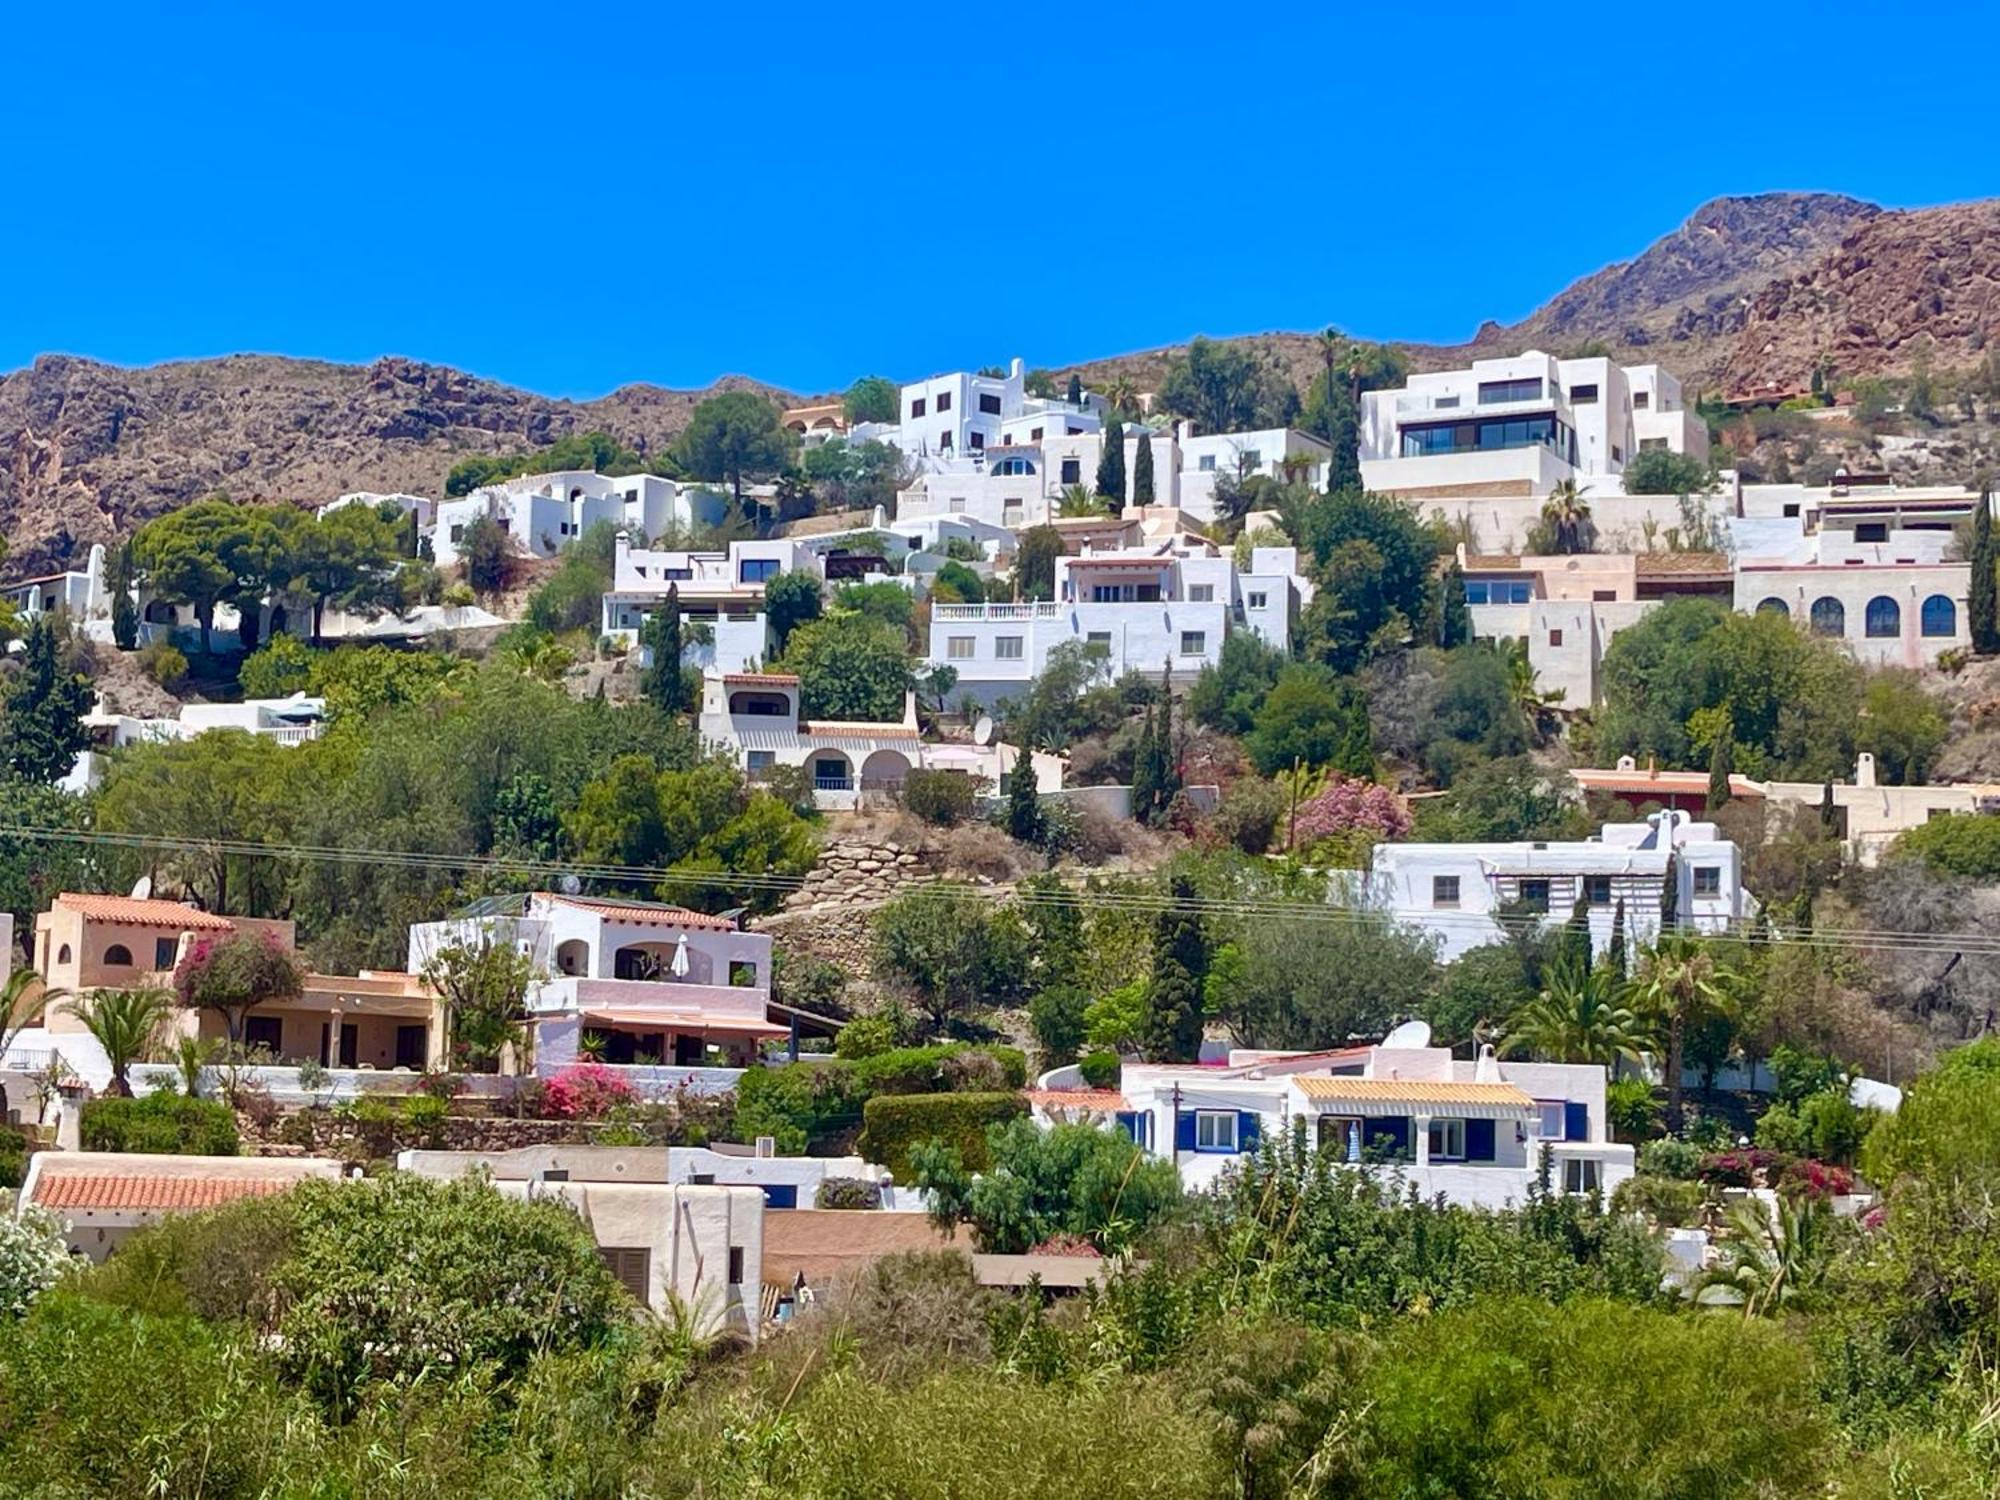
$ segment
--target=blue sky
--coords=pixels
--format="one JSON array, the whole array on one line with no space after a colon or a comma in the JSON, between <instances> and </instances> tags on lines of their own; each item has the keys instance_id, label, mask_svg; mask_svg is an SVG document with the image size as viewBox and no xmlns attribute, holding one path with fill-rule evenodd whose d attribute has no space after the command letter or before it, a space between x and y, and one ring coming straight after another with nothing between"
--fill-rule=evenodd
<instances>
[{"instance_id":1,"label":"blue sky","mask_svg":"<svg viewBox=\"0 0 2000 1500\"><path fill-rule=\"evenodd\" d=\"M1778 188L1828 189L1903 207L2000 194L1991 101L1946 59L1992 56L2000 19L1977 8L1529 6L1223 7L1162 1L1128 17L1114 7L406 4L25 7L9 21L10 118L0 143L9 207L0 240L0 370L53 350L130 363L252 350L353 361L403 353L559 395L591 396L635 380L684 387L741 371L805 392L1023 357L1042 366L1211 335L1336 324L1366 336L1458 341L1484 318L1516 319L1577 276L1637 252L1710 196Z\"/></svg>"}]
</instances>

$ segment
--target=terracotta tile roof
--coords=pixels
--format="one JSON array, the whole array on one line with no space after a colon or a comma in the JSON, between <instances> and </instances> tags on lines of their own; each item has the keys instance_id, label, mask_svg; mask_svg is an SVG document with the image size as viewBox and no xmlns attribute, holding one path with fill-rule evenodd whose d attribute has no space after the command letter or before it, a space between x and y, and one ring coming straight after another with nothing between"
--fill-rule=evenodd
<instances>
[{"instance_id":1,"label":"terracotta tile roof","mask_svg":"<svg viewBox=\"0 0 2000 1500\"><path fill-rule=\"evenodd\" d=\"M1530 1097L1512 1084L1380 1080L1308 1075L1293 1078L1306 1097L1314 1099L1500 1106L1525 1110L1533 1106Z\"/></svg>"},{"instance_id":2,"label":"terracotta tile roof","mask_svg":"<svg viewBox=\"0 0 2000 1500\"><path fill-rule=\"evenodd\" d=\"M735 930L736 925L732 920L674 906L631 901L603 900L563 894L542 893L542 899L592 912L623 921L727 931Z\"/></svg>"},{"instance_id":3,"label":"terracotta tile roof","mask_svg":"<svg viewBox=\"0 0 2000 1500\"><path fill-rule=\"evenodd\" d=\"M177 1211L211 1208L242 1198L280 1193L298 1184L299 1178L258 1178L224 1175L208 1177L58 1172L41 1176L37 1183L35 1202L49 1209L142 1210Z\"/></svg>"},{"instance_id":4,"label":"terracotta tile roof","mask_svg":"<svg viewBox=\"0 0 2000 1500\"><path fill-rule=\"evenodd\" d=\"M195 930L230 931L236 925L227 917L203 911L185 903L94 894L65 892L57 896L55 905L97 921L139 924Z\"/></svg>"},{"instance_id":5,"label":"terracotta tile roof","mask_svg":"<svg viewBox=\"0 0 2000 1500\"><path fill-rule=\"evenodd\" d=\"M1132 1108L1122 1094L1114 1090L1085 1089L1033 1089L1025 1092L1031 1106L1052 1110L1083 1110L1110 1114Z\"/></svg>"},{"instance_id":6,"label":"terracotta tile roof","mask_svg":"<svg viewBox=\"0 0 2000 1500\"><path fill-rule=\"evenodd\" d=\"M1569 774L1578 785L1587 790L1634 792L1654 791L1684 795L1706 792L1710 780L1706 772L1593 770L1589 769L1572 769ZM1758 798L1764 795L1764 787L1747 776L1732 773L1730 780L1732 796Z\"/></svg>"},{"instance_id":7,"label":"terracotta tile roof","mask_svg":"<svg viewBox=\"0 0 2000 1500\"><path fill-rule=\"evenodd\" d=\"M730 683L782 686L797 686L801 680L796 674L780 673L732 673L723 675L723 682Z\"/></svg>"}]
</instances>

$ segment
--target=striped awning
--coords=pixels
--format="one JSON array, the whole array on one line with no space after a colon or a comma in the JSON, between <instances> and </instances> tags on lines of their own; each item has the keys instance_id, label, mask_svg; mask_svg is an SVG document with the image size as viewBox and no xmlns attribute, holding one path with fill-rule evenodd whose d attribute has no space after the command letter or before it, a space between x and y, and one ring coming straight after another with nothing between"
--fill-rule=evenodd
<instances>
[{"instance_id":1,"label":"striped awning","mask_svg":"<svg viewBox=\"0 0 2000 1500\"><path fill-rule=\"evenodd\" d=\"M662 1031L693 1034L768 1037L786 1037L790 1035L789 1028L760 1019L724 1017L638 1008L590 1008L582 1014L586 1023L645 1031Z\"/></svg>"},{"instance_id":2,"label":"striped awning","mask_svg":"<svg viewBox=\"0 0 2000 1500\"><path fill-rule=\"evenodd\" d=\"M1512 1084L1403 1081L1321 1076L1295 1076L1292 1081L1309 1102L1324 1112L1368 1117L1430 1115L1465 1118L1525 1119L1536 1113L1535 1101Z\"/></svg>"}]
</instances>

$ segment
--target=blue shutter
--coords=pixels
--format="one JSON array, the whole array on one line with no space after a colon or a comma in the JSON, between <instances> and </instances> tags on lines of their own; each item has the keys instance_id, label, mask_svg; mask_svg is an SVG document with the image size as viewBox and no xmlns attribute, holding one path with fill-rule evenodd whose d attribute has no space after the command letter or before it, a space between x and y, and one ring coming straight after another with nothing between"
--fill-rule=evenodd
<instances>
[{"instance_id":1,"label":"blue shutter","mask_svg":"<svg viewBox=\"0 0 2000 1500\"><path fill-rule=\"evenodd\" d=\"M1241 1153L1252 1154L1257 1150L1260 1136L1260 1118L1254 1111L1238 1111L1238 1148Z\"/></svg>"},{"instance_id":2,"label":"blue shutter","mask_svg":"<svg viewBox=\"0 0 2000 1500\"><path fill-rule=\"evenodd\" d=\"M1490 1162L1496 1159L1495 1142L1495 1122L1490 1119L1468 1119L1465 1124L1466 1153L1468 1161Z\"/></svg>"},{"instance_id":3,"label":"blue shutter","mask_svg":"<svg viewBox=\"0 0 2000 1500\"><path fill-rule=\"evenodd\" d=\"M1564 1103L1565 1141L1587 1141L1589 1137L1589 1124L1587 1104L1572 1101Z\"/></svg>"},{"instance_id":4,"label":"blue shutter","mask_svg":"<svg viewBox=\"0 0 2000 1500\"><path fill-rule=\"evenodd\" d=\"M762 1190L766 1199L766 1208L777 1209L796 1209L798 1186L790 1184L763 1184Z\"/></svg>"},{"instance_id":5,"label":"blue shutter","mask_svg":"<svg viewBox=\"0 0 2000 1500\"><path fill-rule=\"evenodd\" d=\"M1135 1112L1121 1111L1115 1113L1115 1131L1136 1143L1139 1137L1138 1116Z\"/></svg>"},{"instance_id":6,"label":"blue shutter","mask_svg":"<svg viewBox=\"0 0 2000 1500\"><path fill-rule=\"evenodd\" d=\"M1193 1152L1196 1148L1196 1127L1194 1114L1190 1111L1182 1111L1177 1116L1175 1122L1175 1148L1177 1152Z\"/></svg>"}]
</instances>

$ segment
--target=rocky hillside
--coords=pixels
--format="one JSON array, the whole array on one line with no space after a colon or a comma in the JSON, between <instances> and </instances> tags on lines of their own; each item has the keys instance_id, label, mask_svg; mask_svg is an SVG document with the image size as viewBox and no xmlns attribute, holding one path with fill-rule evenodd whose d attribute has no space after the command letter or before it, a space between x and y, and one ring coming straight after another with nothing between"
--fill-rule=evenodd
<instances>
[{"instance_id":1,"label":"rocky hillside","mask_svg":"<svg viewBox=\"0 0 2000 1500\"><path fill-rule=\"evenodd\" d=\"M589 403L553 400L435 365L388 357L364 367L267 356L243 356L125 369L77 358L48 356L0 380L0 532L9 542L8 577L81 557L90 543L123 535L148 518L221 489L236 498L317 503L350 489L407 490L437 495L450 465L468 454L535 448L568 433L603 429L644 454L656 451L678 434L694 404L715 389L745 388L789 401L786 392L731 376L707 392L631 386Z\"/></svg>"}]
</instances>

